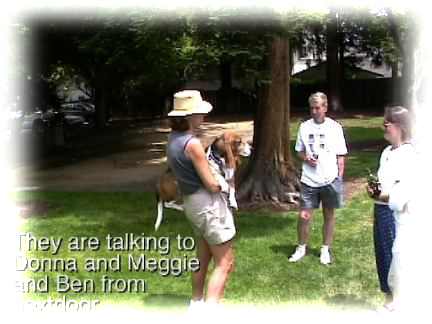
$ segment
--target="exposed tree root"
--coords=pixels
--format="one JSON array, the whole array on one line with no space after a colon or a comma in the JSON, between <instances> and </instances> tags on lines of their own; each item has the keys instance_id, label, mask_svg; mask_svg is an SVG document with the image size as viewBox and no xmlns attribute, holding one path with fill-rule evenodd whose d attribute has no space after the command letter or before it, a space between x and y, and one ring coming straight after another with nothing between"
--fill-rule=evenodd
<instances>
[{"instance_id":1,"label":"exposed tree root","mask_svg":"<svg viewBox=\"0 0 432 324\"><path fill-rule=\"evenodd\" d=\"M290 210L298 207L299 189L297 173L283 168L284 172L280 172L281 168L266 168L258 170L253 170L244 176L243 180L239 185L237 189L237 198L240 208L247 209L268 209L282 211ZM280 173L284 173L286 177L282 177Z\"/></svg>"}]
</instances>

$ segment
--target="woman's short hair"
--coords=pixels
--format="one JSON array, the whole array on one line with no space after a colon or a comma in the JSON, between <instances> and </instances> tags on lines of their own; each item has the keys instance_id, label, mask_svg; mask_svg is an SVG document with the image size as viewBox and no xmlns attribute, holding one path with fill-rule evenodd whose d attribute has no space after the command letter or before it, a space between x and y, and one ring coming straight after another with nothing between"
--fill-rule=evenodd
<instances>
[{"instance_id":1,"label":"woman's short hair","mask_svg":"<svg viewBox=\"0 0 432 324\"><path fill-rule=\"evenodd\" d=\"M326 107L328 103L326 94L325 94L321 92L317 92L312 94L311 94L308 99L309 106L311 107L313 103L318 102L316 101L321 101Z\"/></svg>"},{"instance_id":2,"label":"woman's short hair","mask_svg":"<svg viewBox=\"0 0 432 324\"><path fill-rule=\"evenodd\" d=\"M411 115L408 109L401 106L392 106L388 107L385 107L384 114L384 119L389 122L397 125L401 129L402 135L402 141L406 141L411 139L412 129L412 120Z\"/></svg>"},{"instance_id":3,"label":"woman's short hair","mask_svg":"<svg viewBox=\"0 0 432 324\"><path fill-rule=\"evenodd\" d=\"M170 117L169 119L169 123L171 128L173 131L184 132L189 130L190 129L190 125L188 121L185 117Z\"/></svg>"}]
</instances>

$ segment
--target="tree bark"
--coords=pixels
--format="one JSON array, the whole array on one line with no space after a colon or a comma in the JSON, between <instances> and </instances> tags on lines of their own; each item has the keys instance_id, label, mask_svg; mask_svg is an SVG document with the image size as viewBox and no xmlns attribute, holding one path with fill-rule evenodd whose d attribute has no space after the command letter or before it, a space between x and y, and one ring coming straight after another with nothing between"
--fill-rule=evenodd
<instances>
[{"instance_id":1,"label":"tree bark","mask_svg":"<svg viewBox=\"0 0 432 324\"><path fill-rule=\"evenodd\" d=\"M339 30L337 34L338 46L338 64L339 72L338 70L339 78L339 89L341 110L343 110L342 99L343 87L345 76L345 61L344 54L345 50L344 37L343 32Z\"/></svg>"},{"instance_id":2,"label":"tree bark","mask_svg":"<svg viewBox=\"0 0 432 324\"><path fill-rule=\"evenodd\" d=\"M105 74L102 67L97 67L96 71L95 84L95 101L96 127L100 129L106 127L107 115L106 91Z\"/></svg>"},{"instance_id":3,"label":"tree bark","mask_svg":"<svg viewBox=\"0 0 432 324\"><path fill-rule=\"evenodd\" d=\"M232 77L232 73L231 69L232 65L229 60L223 60L220 64L219 68L220 70L221 87L218 94L218 107L219 111L222 110L226 113L233 113L233 108Z\"/></svg>"},{"instance_id":4,"label":"tree bark","mask_svg":"<svg viewBox=\"0 0 432 324\"><path fill-rule=\"evenodd\" d=\"M289 53L289 41L285 38L275 37L272 42L270 62L271 76L271 84L262 86L259 92L259 100L257 112L254 122L254 137L253 142L254 150L247 168L241 178L238 186L237 197L240 206L246 208L272 208L285 210L294 207L296 203L292 198L298 191L298 176L292 161L289 128L290 124L289 85L290 74Z\"/></svg>"},{"instance_id":5,"label":"tree bark","mask_svg":"<svg viewBox=\"0 0 432 324\"><path fill-rule=\"evenodd\" d=\"M394 92L399 94L396 104L400 104L409 109L410 109L413 103L413 88L415 76L414 73L414 58L415 38L417 34L414 23L409 20L405 33L403 33L392 10L387 9L390 33L392 35L393 39L401 54L402 68L402 74L400 82L396 84Z\"/></svg>"},{"instance_id":6,"label":"tree bark","mask_svg":"<svg viewBox=\"0 0 432 324\"><path fill-rule=\"evenodd\" d=\"M414 88L414 82L415 78L414 71L414 60L415 41L414 43L415 32L412 30L413 26L408 26L406 41L405 41L403 46L405 46L404 54L402 65L402 86L404 90L403 94L406 95L402 99L402 103L405 108L411 109L413 104Z\"/></svg>"},{"instance_id":7,"label":"tree bark","mask_svg":"<svg viewBox=\"0 0 432 324\"><path fill-rule=\"evenodd\" d=\"M327 50L326 54L327 58L327 65L326 63L327 71L328 95L328 106L331 111L343 111L343 108L341 100L341 93L340 89L341 85L340 78L341 74L340 61L338 58L338 53L339 43L337 29L337 20L336 13L333 9L329 15L329 19L327 23Z\"/></svg>"}]
</instances>

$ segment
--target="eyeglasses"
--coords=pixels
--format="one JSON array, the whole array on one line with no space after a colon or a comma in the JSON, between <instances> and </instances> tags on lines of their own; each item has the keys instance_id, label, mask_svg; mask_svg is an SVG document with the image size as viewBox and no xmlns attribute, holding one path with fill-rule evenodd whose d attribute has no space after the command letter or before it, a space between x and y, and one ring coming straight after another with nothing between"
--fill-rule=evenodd
<instances>
[{"instance_id":1,"label":"eyeglasses","mask_svg":"<svg viewBox=\"0 0 432 324\"><path fill-rule=\"evenodd\" d=\"M393 123L389 122L384 122L383 125L384 128L387 128L394 125Z\"/></svg>"}]
</instances>

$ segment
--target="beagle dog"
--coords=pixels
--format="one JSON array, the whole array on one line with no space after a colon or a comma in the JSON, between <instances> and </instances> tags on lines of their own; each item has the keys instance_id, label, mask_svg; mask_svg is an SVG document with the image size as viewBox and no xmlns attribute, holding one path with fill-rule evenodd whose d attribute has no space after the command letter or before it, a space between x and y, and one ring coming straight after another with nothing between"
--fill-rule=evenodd
<instances>
[{"instance_id":1,"label":"beagle dog","mask_svg":"<svg viewBox=\"0 0 432 324\"><path fill-rule=\"evenodd\" d=\"M251 152L251 146L246 141L242 140L241 136L233 131L227 131L215 139L206 149L206 156L212 173L218 182L222 184L226 187L228 184L228 190L227 203L231 208L238 209L235 197L235 185L234 180L235 168L229 168L227 160L227 154L224 141L227 138L231 144L231 149L234 160L234 165L238 166L240 162L240 158L250 156ZM180 193L177 181L172 171L169 169L162 174L157 183L156 187L157 209L157 218L155 224L155 230L158 229L162 221L164 208L169 208L183 211L181 192Z\"/></svg>"}]
</instances>

